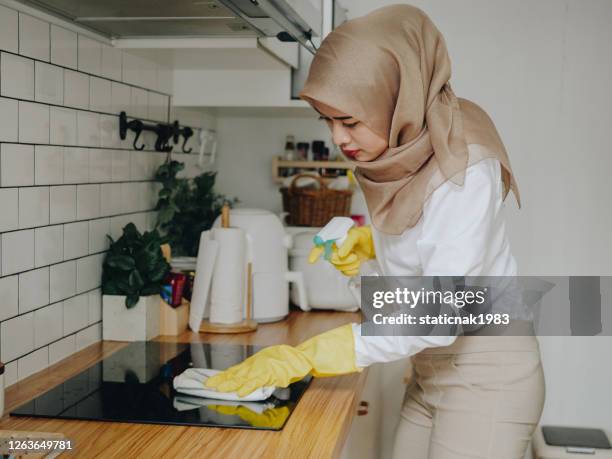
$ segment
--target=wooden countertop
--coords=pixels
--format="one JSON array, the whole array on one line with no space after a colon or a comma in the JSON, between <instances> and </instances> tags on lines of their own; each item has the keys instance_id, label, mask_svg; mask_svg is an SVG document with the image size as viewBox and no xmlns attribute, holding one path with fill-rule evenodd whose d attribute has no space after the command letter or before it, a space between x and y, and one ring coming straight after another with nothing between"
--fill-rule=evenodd
<instances>
[{"instance_id":1,"label":"wooden countertop","mask_svg":"<svg viewBox=\"0 0 612 459\"><path fill-rule=\"evenodd\" d=\"M4 416L0 421L0 429L61 432L76 445L72 453L65 453L61 457L73 455L80 458L143 458L152 457L209 458L213 457L234 458L258 458L289 457L293 459L311 457L322 458L339 457L352 422L367 375L367 369L360 373L328 378L314 378L281 431L262 431L241 429L140 424ZM315 311L309 313L292 311L286 320L270 324L260 324L256 332L232 335L195 334L189 330L176 337L158 337L156 341L173 342L200 342L261 345L284 344L295 345L317 334L350 322L360 322L359 313ZM47 368L7 388L5 395L5 414L129 344L125 342L103 341L92 345Z\"/></svg>"}]
</instances>

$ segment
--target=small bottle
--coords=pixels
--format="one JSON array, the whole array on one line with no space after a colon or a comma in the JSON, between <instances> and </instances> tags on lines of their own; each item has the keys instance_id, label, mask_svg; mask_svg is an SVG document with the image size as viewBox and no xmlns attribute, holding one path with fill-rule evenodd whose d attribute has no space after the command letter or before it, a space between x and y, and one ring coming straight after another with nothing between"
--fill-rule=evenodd
<instances>
[{"instance_id":1,"label":"small bottle","mask_svg":"<svg viewBox=\"0 0 612 459\"><path fill-rule=\"evenodd\" d=\"M298 142L297 145L297 159L300 161L307 161L308 157L309 143L305 142ZM299 168L295 170L295 173L300 173L304 171L304 169L299 169Z\"/></svg>"},{"instance_id":2,"label":"small bottle","mask_svg":"<svg viewBox=\"0 0 612 459\"><path fill-rule=\"evenodd\" d=\"M295 140L294 135L287 135L286 140L283 159L287 161L293 161L296 159ZM292 176L296 171L292 168L286 168L284 176Z\"/></svg>"},{"instance_id":3,"label":"small bottle","mask_svg":"<svg viewBox=\"0 0 612 459\"><path fill-rule=\"evenodd\" d=\"M312 142L312 146L313 160L316 161L322 160L322 157L324 153L325 144L324 141L316 140Z\"/></svg>"},{"instance_id":4,"label":"small bottle","mask_svg":"<svg viewBox=\"0 0 612 459\"><path fill-rule=\"evenodd\" d=\"M300 161L304 161L308 160L308 156L309 144L306 142L299 142L297 145L297 154L298 158Z\"/></svg>"},{"instance_id":5,"label":"small bottle","mask_svg":"<svg viewBox=\"0 0 612 459\"><path fill-rule=\"evenodd\" d=\"M324 168L323 167L320 171L320 175L323 177L329 178L333 178L337 177L339 173L338 169ZM329 148L325 147L323 152L323 156L321 159L325 161L329 161L331 163L334 161L330 161L329 154Z\"/></svg>"}]
</instances>

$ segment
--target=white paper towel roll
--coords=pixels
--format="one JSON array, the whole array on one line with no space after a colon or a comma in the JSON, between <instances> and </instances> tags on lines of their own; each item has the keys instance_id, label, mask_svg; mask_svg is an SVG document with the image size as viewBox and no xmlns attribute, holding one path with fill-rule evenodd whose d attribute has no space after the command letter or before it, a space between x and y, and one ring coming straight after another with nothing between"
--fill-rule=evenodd
<instances>
[{"instance_id":1,"label":"white paper towel roll","mask_svg":"<svg viewBox=\"0 0 612 459\"><path fill-rule=\"evenodd\" d=\"M206 317L206 306L209 302L209 296L212 278L218 250L218 242L211 239L211 231L203 231L200 238L200 242L196 264L196 269L191 300L189 323L190 329L198 333L203 318Z\"/></svg>"},{"instance_id":2,"label":"white paper towel roll","mask_svg":"<svg viewBox=\"0 0 612 459\"><path fill-rule=\"evenodd\" d=\"M244 300L245 290L244 292L246 261L246 233L242 228L213 228L211 237L220 244L212 280L211 293L210 314L209 319L211 323L232 324L243 321Z\"/></svg>"}]
</instances>

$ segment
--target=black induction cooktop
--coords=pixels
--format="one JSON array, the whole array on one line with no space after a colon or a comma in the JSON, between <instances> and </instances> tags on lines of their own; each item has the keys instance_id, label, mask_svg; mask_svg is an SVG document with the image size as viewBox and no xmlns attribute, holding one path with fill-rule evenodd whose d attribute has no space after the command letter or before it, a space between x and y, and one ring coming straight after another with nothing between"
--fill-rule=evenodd
<instances>
[{"instance_id":1,"label":"black induction cooktop","mask_svg":"<svg viewBox=\"0 0 612 459\"><path fill-rule=\"evenodd\" d=\"M200 343L168 343L148 341L132 343L45 393L12 411L10 415L104 421L258 429L269 430L281 430L311 380L311 375L292 384L286 389L277 391L265 401L242 403L208 399L184 395L175 391L172 385L173 378L190 367L222 370L242 361L259 350L261 346Z\"/></svg>"}]
</instances>

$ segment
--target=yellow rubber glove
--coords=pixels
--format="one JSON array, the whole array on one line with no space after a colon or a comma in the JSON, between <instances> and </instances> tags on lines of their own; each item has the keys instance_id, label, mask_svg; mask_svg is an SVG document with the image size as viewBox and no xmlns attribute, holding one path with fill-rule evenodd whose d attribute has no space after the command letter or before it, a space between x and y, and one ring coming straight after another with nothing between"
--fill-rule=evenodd
<instances>
[{"instance_id":1,"label":"yellow rubber glove","mask_svg":"<svg viewBox=\"0 0 612 459\"><path fill-rule=\"evenodd\" d=\"M354 339L351 324L347 324L313 337L294 347L287 345L278 345L267 347L240 363L207 379L205 383L206 387L214 388L221 392L236 392L240 396L244 396L261 387L267 386L286 387L290 384L300 380L309 374L319 377L333 376L363 371L355 363Z\"/></svg>"},{"instance_id":2,"label":"yellow rubber glove","mask_svg":"<svg viewBox=\"0 0 612 459\"><path fill-rule=\"evenodd\" d=\"M265 410L263 413L258 413L242 405L237 406L227 405L208 405L207 407L216 411L222 414L231 415L236 415L247 422L254 427L271 428L278 429L283 425L290 413L289 408L285 406L278 407Z\"/></svg>"},{"instance_id":3,"label":"yellow rubber glove","mask_svg":"<svg viewBox=\"0 0 612 459\"><path fill-rule=\"evenodd\" d=\"M334 243L332 250L332 254L329 261L343 274L350 277L358 274L360 266L362 262L376 257L372 234L370 225L354 227L349 230L345 241L338 249ZM316 246L311 251L308 258L309 263L315 263L324 252L324 248L320 246Z\"/></svg>"}]
</instances>

